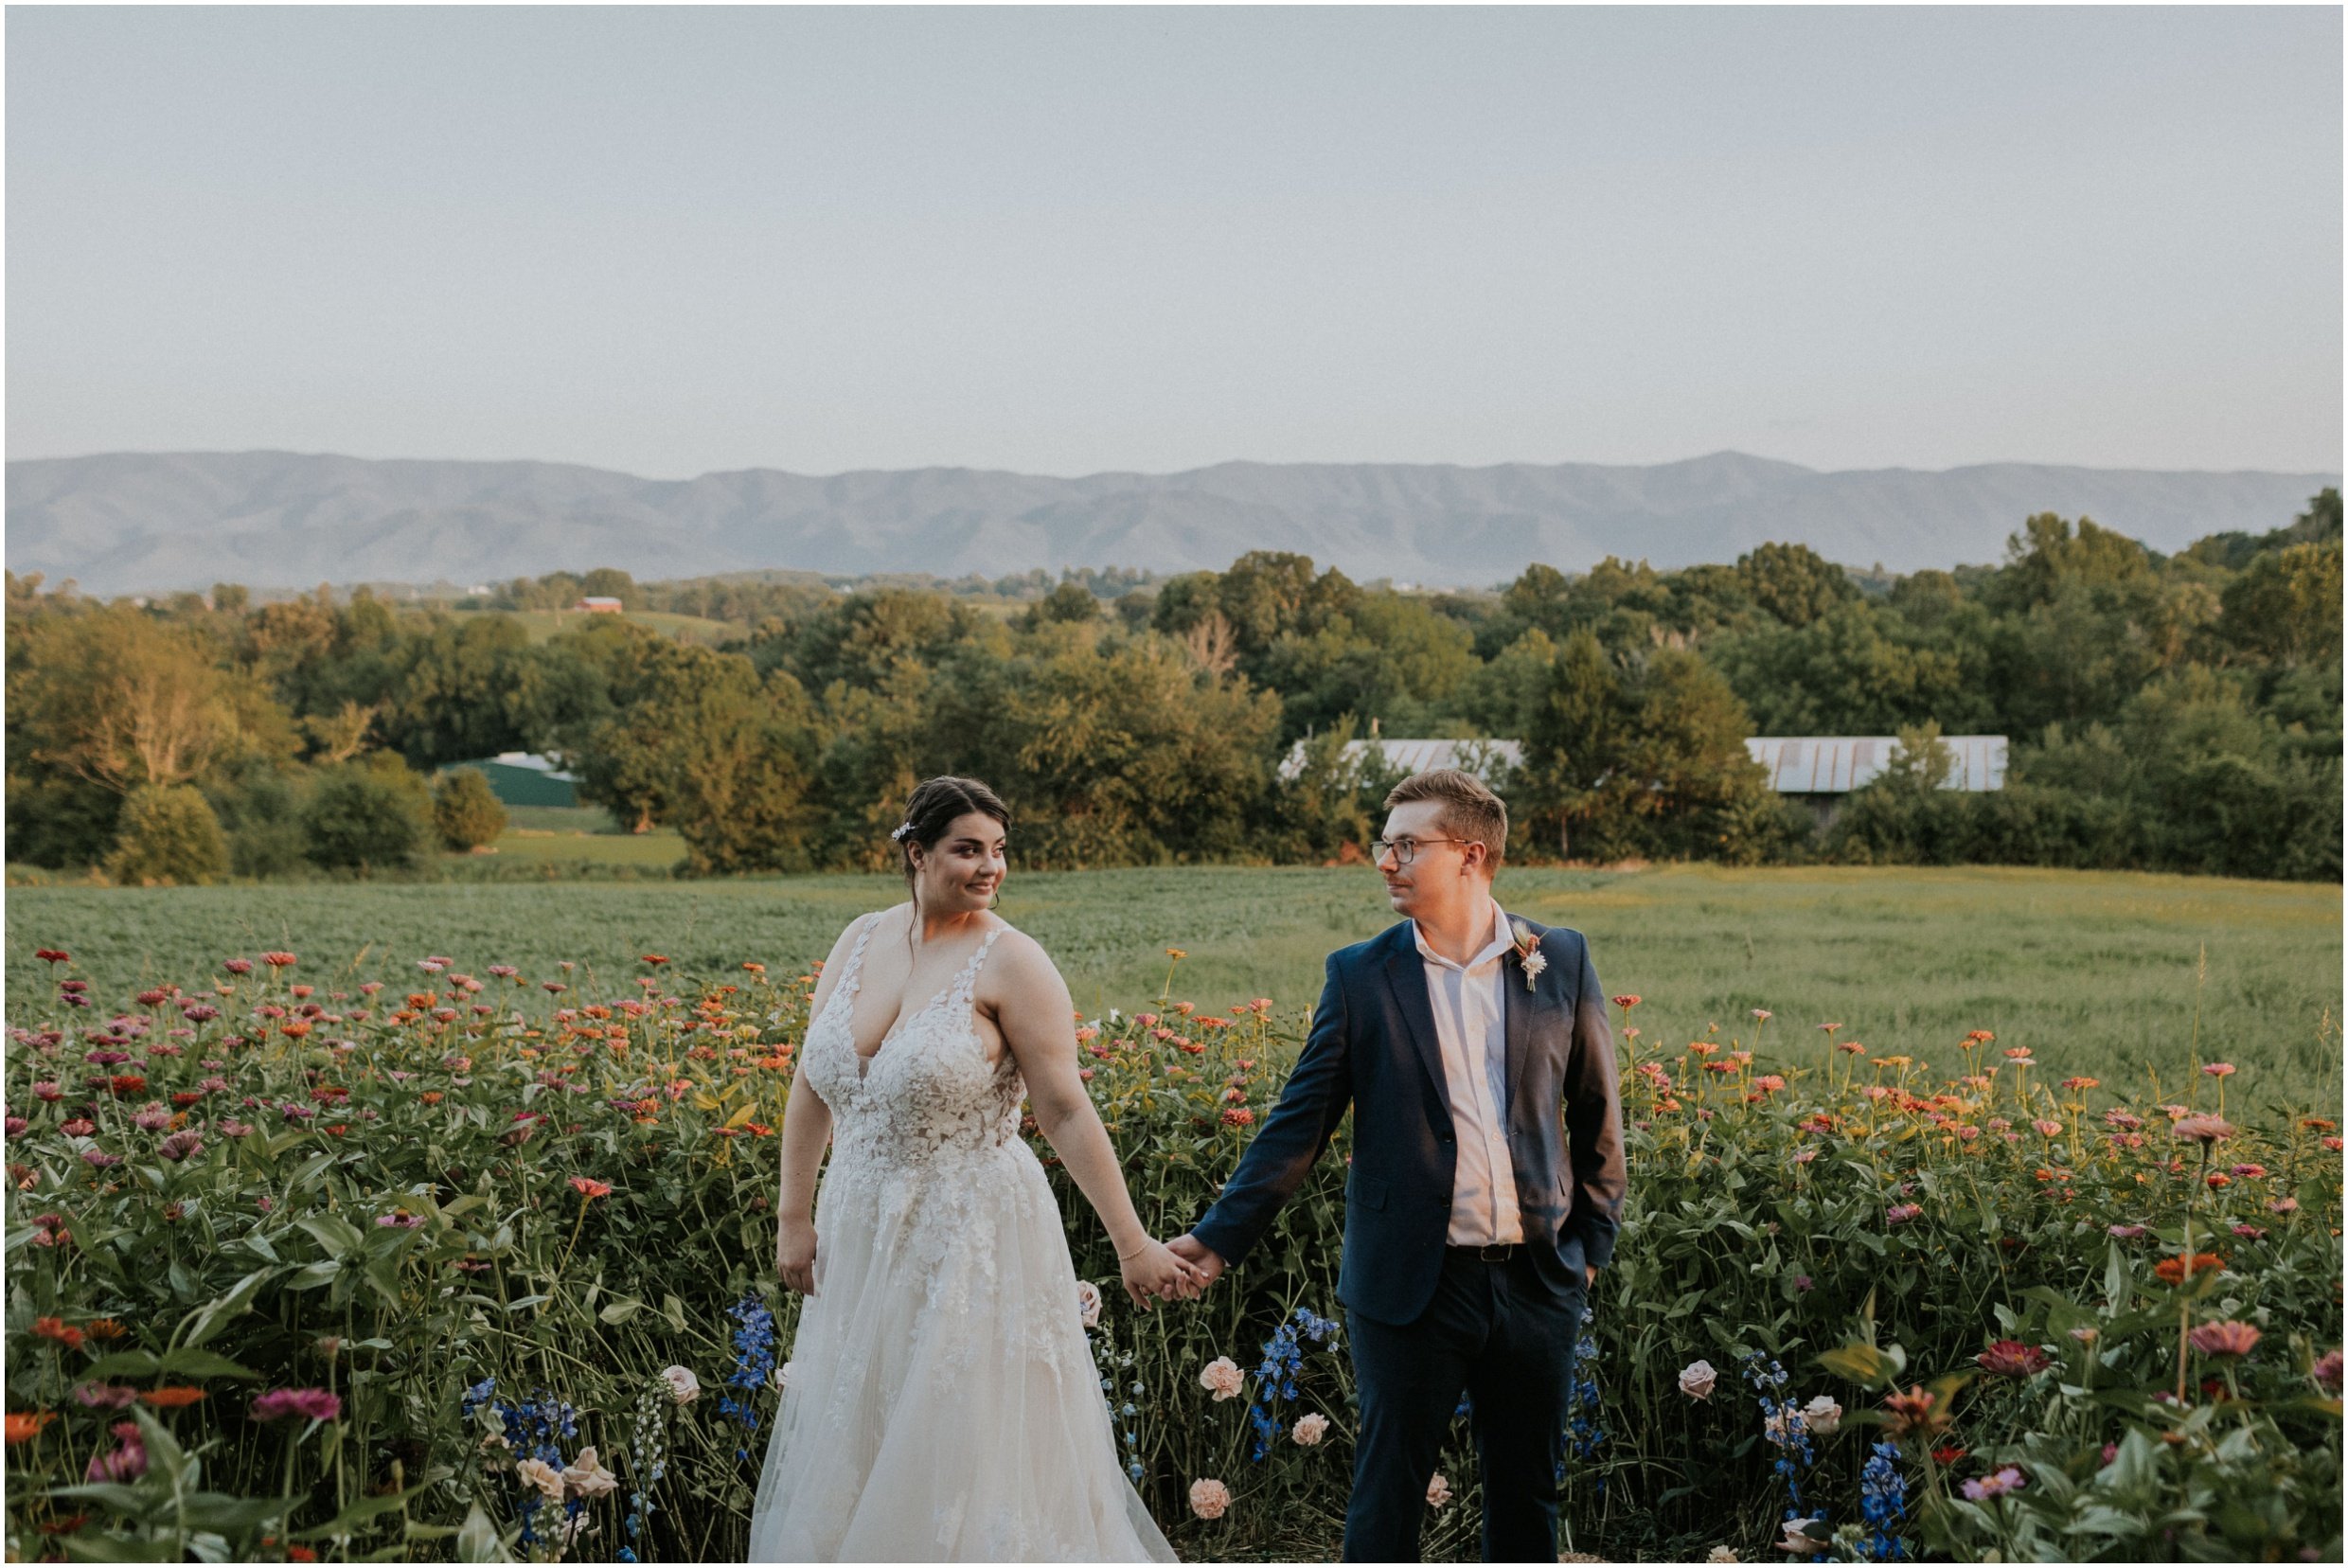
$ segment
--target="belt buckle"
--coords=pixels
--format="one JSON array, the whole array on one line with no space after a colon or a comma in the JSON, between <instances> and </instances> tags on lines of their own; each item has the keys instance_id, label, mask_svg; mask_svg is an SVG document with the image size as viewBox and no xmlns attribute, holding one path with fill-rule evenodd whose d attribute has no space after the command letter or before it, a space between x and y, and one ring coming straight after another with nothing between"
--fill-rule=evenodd
<instances>
[{"instance_id":1,"label":"belt buckle","mask_svg":"<svg viewBox=\"0 0 2348 1568\"><path fill-rule=\"evenodd\" d=\"M1508 1260L1512 1249L1511 1244L1502 1243L1485 1243L1480 1246L1478 1252L1479 1261L1489 1263L1503 1262Z\"/></svg>"}]
</instances>

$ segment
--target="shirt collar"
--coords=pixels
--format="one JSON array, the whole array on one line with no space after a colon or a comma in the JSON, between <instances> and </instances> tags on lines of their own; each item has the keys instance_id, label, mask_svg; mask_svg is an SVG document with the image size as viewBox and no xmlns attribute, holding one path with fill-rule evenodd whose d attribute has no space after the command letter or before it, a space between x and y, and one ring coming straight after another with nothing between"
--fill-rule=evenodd
<instances>
[{"instance_id":1,"label":"shirt collar","mask_svg":"<svg viewBox=\"0 0 2348 1568\"><path fill-rule=\"evenodd\" d=\"M1470 972L1493 960L1515 945L1505 912L1494 898L1491 901L1492 933L1487 944L1462 965L1439 954L1429 945L1415 919L1411 922L1414 940L1423 960L1444 967Z\"/></svg>"}]
</instances>

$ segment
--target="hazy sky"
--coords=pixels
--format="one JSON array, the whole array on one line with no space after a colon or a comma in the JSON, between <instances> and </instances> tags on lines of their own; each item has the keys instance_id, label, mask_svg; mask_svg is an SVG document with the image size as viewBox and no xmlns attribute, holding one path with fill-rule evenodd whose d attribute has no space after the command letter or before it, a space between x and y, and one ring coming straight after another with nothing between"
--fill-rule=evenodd
<instances>
[{"instance_id":1,"label":"hazy sky","mask_svg":"<svg viewBox=\"0 0 2348 1568\"><path fill-rule=\"evenodd\" d=\"M2126 467L2339 469L2342 423L2342 21L2339 9L148 9L90 7L7 11L8 454L267 447L382 456L548 458L669 477L761 465L809 472L949 463L1057 473L1176 470L1227 459L1658 462L1730 448L1825 467L1943 467L1999 458Z\"/></svg>"}]
</instances>

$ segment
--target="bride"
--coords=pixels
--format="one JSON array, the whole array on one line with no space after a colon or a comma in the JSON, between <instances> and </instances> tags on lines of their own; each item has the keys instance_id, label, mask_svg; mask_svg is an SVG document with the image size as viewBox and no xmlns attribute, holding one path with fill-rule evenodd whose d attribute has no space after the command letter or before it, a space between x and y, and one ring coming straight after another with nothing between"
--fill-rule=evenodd
<instances>
[{"instance_id":1,"label":"bride","mask_svg":"<svg viewBox=\"0 0 2348 1568\"><path fill-rule=\"evenodd\" d=\"M785 1285L805 1294L788 1383L762 1470L750 1529L750 1561L955 1559L1172 1560L1173 1553L1118 1464L1106 1403L1080 1322L1077 1288L1058 1206L1019 1127L1022 1095L1116 1245L1125 1287L1138 1304L1196 1297L1204 1278L1143 1231L1108 1137L1079 1078L1070 992L1040 945L987 912L1004 878L1007 809L983 783L939 776L918 786L896 832L913 901L851 922L827 960L783 1124L776 1265ZM827 1138L833 1150L812 1222L809 1214Z\"/></svg>"}]
</instances>

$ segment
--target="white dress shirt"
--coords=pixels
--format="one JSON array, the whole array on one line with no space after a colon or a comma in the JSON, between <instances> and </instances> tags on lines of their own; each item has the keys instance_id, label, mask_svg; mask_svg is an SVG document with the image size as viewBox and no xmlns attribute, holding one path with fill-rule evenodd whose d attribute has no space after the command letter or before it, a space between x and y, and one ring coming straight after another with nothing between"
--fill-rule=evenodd
<instances>
[{"instance_id":1,"label":"white dress shirt","mask_svg":"<svg viewBox=\"0 0 2348 1568\"><path fill-rule=\"evenodd\" d=\"M1463 966L1434 952L1414 921L1414 936L1421 957L1434 1019L1456 1140L1456 1165L1447 1240L1451 1246L1521 1242L1523 1233L1505 1125L1505 955L1515 946L1504 912L1495 899L1492 902L1492 932L1488 943Z\"/></svg>"}]
</instances>

